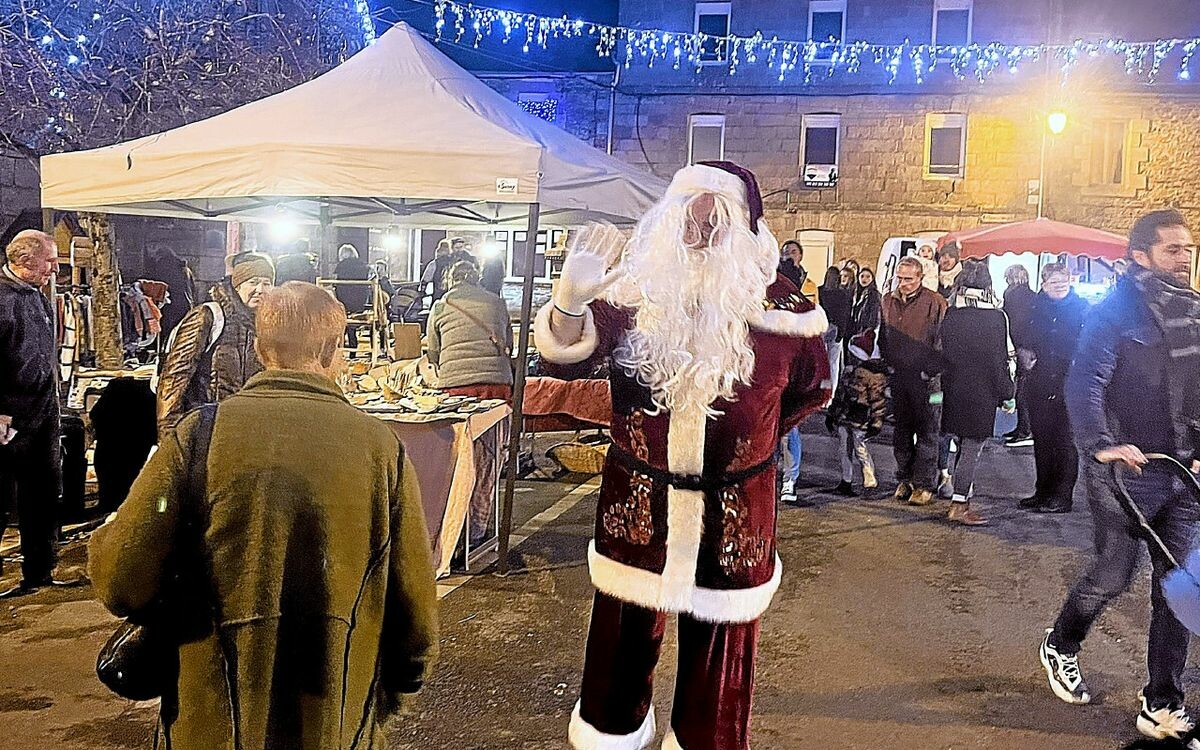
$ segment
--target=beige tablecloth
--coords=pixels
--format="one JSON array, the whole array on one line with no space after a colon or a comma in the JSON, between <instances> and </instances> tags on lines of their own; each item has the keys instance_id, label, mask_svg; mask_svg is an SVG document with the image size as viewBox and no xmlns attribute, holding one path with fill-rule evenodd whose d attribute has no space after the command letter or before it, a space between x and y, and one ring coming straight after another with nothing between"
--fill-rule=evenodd
<instances>
[{"instance_id":1,"label":"beige tablecloth","mask_svg":"<svg viewBox=\"0 0 1200 750\"><path fill-rule=\"evenodd\" d=\"M481 412L436 414L416 414L408 412L387 412L364 407L364 411L386 421L401 441L416 470L421 487L422 501L431 538L434 563L439 577L449 573L451 561L469 515L473 518L470 531L473 538L488 528L495 528L496 519L488 517L487 511L499 474L508 437L511 409L503 404Z\"/></svg>"}]
</instances>

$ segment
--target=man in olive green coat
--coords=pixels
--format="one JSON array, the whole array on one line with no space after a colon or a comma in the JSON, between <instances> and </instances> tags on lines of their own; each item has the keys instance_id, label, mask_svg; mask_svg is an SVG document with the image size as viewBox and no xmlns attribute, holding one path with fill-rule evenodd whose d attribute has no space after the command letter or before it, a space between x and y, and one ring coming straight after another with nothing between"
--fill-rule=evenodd
<instances>
[{"instance_id":1,"label":"man in olive green coat","mask_svg":"<svg viewBox=\"0 0 1200 750\"><path fill-rule=\"evenodd\" d=\"M436 606L429 540L414 473L393 433L382 423L351 407L331 377L345 325L345 310L328 293L310 284L291 282L267 294L259 307L257 350L267 368L217 408L206 465L206 492L188 495L202 441L199 412L186 417L151 458L119 512L93 534L88 559L97 596L115 615L135 618L153 609L159 597L181 599L176 573L198 565L208 572L194 588L210 588L209 607L200 610L202 636L180 636L177 695L163 698L163 724L176 750L313 750L383 748L380 723L398 711L402 696L419 690L436 650Z\"/></svg>"}]
</instances>

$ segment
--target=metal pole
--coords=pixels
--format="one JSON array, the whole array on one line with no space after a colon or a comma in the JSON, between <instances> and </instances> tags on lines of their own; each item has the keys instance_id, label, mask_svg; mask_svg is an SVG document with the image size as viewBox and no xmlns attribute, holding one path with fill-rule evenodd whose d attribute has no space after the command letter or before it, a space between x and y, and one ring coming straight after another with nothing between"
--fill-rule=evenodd
<instances>
[{"instance_id":1,"label":"metal pole","mask_svg":"<svg viewBox=\"0 0 1200 750\"><path fill-rule=\"evenodd\" d=\"M520 325L517 349L517 362L513 395L513 411L509 437L508 468L505 484L499 533L498 566L500 575L507 574L515 485L519 470L520 441L523 423L523 404L527 365L527 352L529 340L532 305L534 265L541 204L533 203L529 207Z\"/></svg>"},{"instance_id":2,"label":"metal pole","mask_svg":"<svg viewBox=\"0 0 1200 750\"><path fill-rule=\"evenodd\" d=\"M1045 177L1047 138L1047 132L1048 124L1043 122L1042 129L1041 149L1040 156L1039 179L1037 210L1037 218L1043 218L1044 208L1045 186Z\"/></svg>"}]
</instances>

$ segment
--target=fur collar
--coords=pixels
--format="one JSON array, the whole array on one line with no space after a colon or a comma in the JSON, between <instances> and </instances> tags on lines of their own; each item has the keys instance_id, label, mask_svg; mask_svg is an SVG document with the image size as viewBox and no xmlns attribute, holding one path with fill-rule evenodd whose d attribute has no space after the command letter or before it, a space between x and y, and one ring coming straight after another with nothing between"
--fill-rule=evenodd
<instances>
[{"instance_id":1,"label":"fur collar","mask_svg":"<svg viewBox=\"0 0 1200 750\"><path fill-rule=\"evenodd\" d=\"M749 323L752 329L789 337L809 338L822 336L828 328L828 319L823 309L819 306L804 312L795 312L779 309L765 310L758 319Z\"/></svg>"}]
</instances>

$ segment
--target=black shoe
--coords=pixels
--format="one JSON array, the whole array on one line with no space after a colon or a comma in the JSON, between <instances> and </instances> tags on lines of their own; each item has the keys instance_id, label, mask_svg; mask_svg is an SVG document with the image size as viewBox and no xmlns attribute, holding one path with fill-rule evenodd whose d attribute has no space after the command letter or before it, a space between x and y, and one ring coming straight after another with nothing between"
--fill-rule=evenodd
<instances>
[{"instance_id":1,"label":"black shoe","mask_svg":"<svg viewBox=\"0 0 1200 750\"><path fill-rule=\"evenodd\" d=\"M847 497L855 497L858 493L854 490L852 485L850 482L842 481L834 488L830 490L830 494L835 494Z\"/></svg>"},{"instance_id":2,"label":"black shoe","mask_svg":"<svg viewBox=\"0 0 1200 750\"><path fill-rule=\"evenodd\" d=\"M1007 440L1011 439L1022 434L1018 429L1014 429L1002 435L1002 439Z\"/></svg>"},{"instance_id":3,"label":"black shoe","mask_svg":"<svg viewBox=\"0 0 1200 750\"><path fill-rule=\"evenodd\" d=\"M1023 499L1018 502L1018 508L1026 510L1036 510L1041 506L1045 504L1046 500L1037 494Z\"/></svg>"},{"instance_id":4,"label":"black shoe","mask_svg":"<svg viewBox=\"0 0 1200 750\"><path fill-rule=\"evenodd\" d=\"M1005 445L1008 447L1028 447L1034 445L1034 438L1030 435L1018 435L1005 439Z\"/></svg>"},{"instance_id":5,"label":"black shoe","mask_svg":"<svg viewBox=\"0 0 1200 750\"><path fill-rule=\"evenodd\" d=\"M1051 500L1044 503L1033 509L1036 513L1069 513L1072 509L1072 501Z\"/></svg>"},{"instance_id":6,"label":"black shoe","mask_svg":"<svg viewBox=\"0 0 1200 750\"><path fill-rule=\"evenodd\" d=\"M35 593L39 590L39 586L29 584L24 581L22 581L15 586L0 592L0 600L16 598Z\"/></svg>"}]
</instances>

